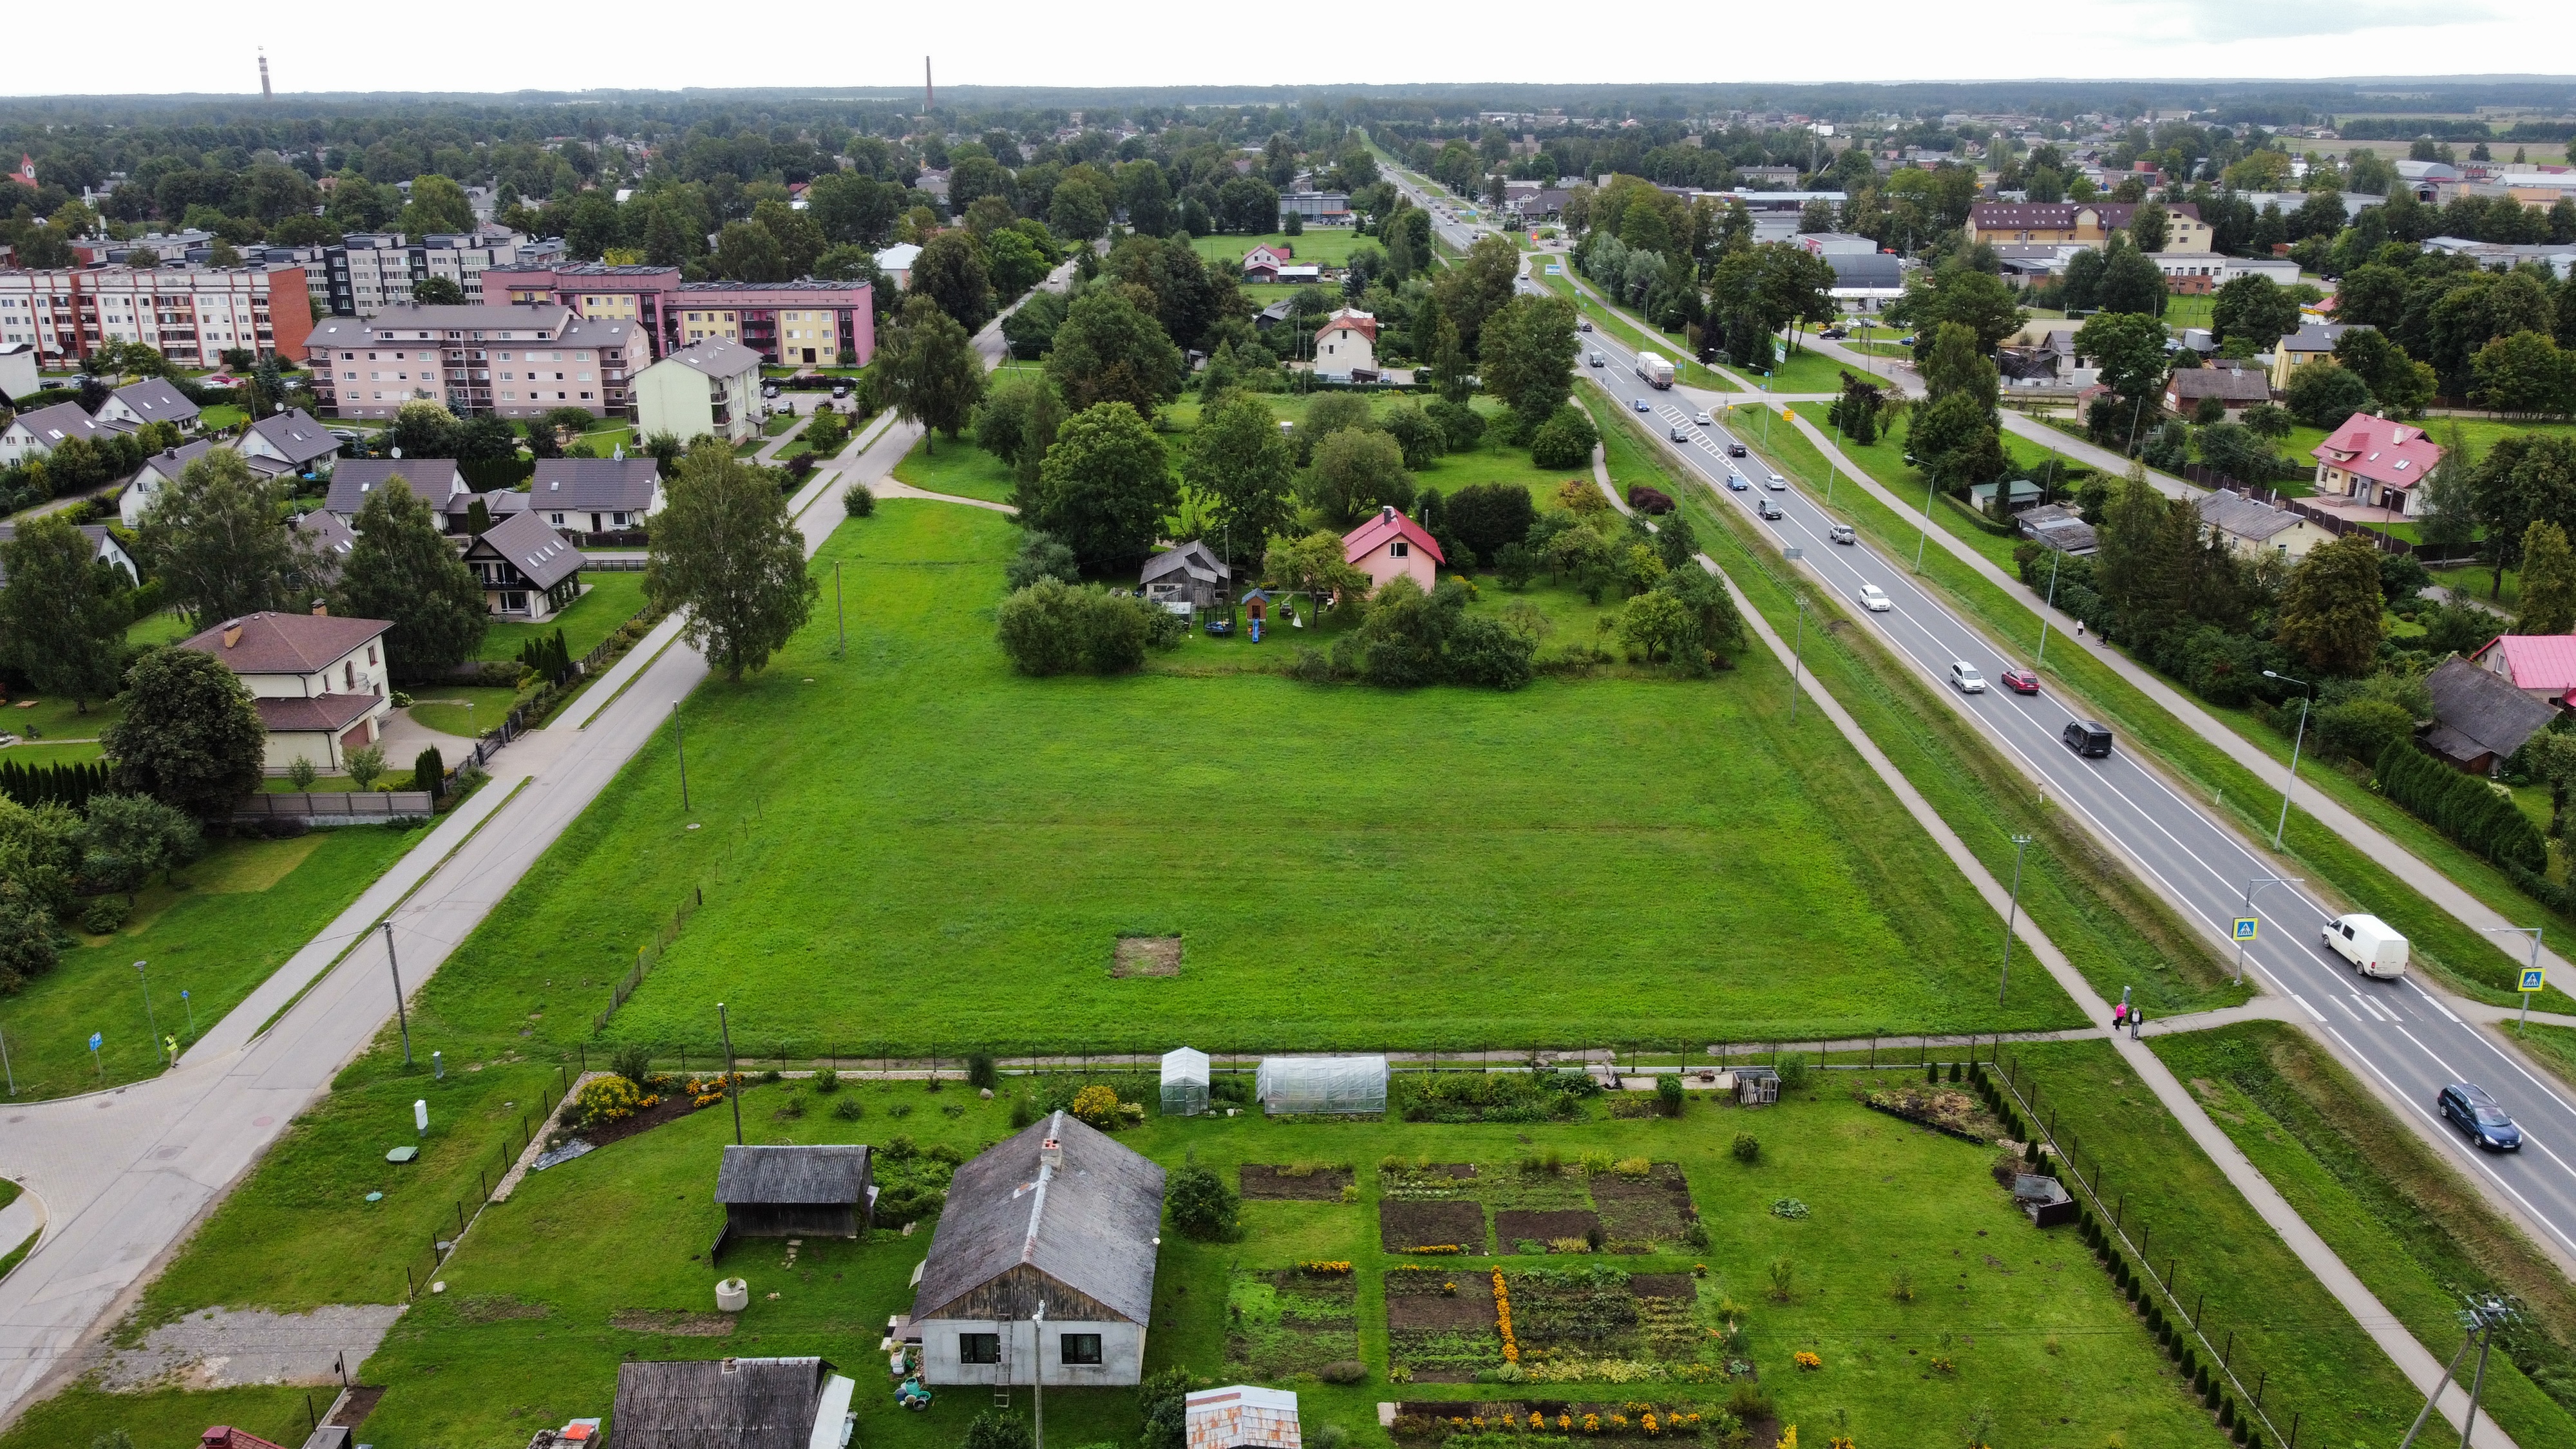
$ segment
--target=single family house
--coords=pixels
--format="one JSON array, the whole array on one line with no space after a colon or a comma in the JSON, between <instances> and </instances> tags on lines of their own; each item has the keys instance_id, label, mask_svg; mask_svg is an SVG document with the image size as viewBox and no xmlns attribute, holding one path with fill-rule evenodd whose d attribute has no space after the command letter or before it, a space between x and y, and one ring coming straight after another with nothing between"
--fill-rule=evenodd
<instances>
[{"instance_id":1,"label":"single family house","mask_svg":"<svg viewBox=\"0 0 2576 1449\"><path fill-rule=\"evenodd\" d=\"M348 751L376 743L391 712L388 662L382 639L391 621L334 617L317 609L312 615L259 611L202 630L177 646L214 655L235 673L252 697L267 731L266 768L270 774L285 774L300 757L326 773L342 772Z\"/></svg>"},{"instance_id":2,"label":"single family house","mask_svg":"<svg viewBox=\"0 0 2576 1449\"><path fill-rule=\"evenodd\" d=\"M919 1347L925 1384L1117 1386L1138 1384L1152 1308L1166 1174L1160 1166L1060 1110L962 1165L953 1176L903 1333Z\"/></svg>"},{"instance_id":3,"label":"single family house","mask_svg":"<svg viewBox=\"0 0 2576 1449\"><path fill-rule=\"evenodd\" d=\"M41 457L72 437L94 442L102 433L114 431L102 426L75 402L62 402L17 415L0 433L0 466L16 465Z\"/></svg>"},{"instance_id":4,"label":"single family house","mask_svg":"<svg viewBox=\"0 0 2576 1449\"><path fill-rule=\"evenodd\" d=\"M2456 654L2429 673L2424 681L2433 701L2433 721L2418 736L2426 751L2469 774L2489 775L2554 720L2558 708L2515 687L2510 680Z\"/></svg>"},{"instance_id":5,"label":"single family house","mask_svg":"<svg viewBox=\"0 0 2576 1449\"><path fill-rule=\"evenodd\" d=\"M125 586L130 587L140 579L140 571L132 557L119 543L104 524L78 525L80 533L90 542L93 558L125 573ZM16 524L0 523L0 546L14 541L18 530ZM5 560L0 560L0 584L6 584Z\"/></svg>"},{"instance_id":6,"label":"single family house","mask_svg":"<svg viewBox=\"0 0 2576 1449\"><path fill-rule=\"evenodd\" d=\"M620 1364L609 1429L616 1449L841 1449L853 1440L855 1381L818 1356L786 1358L730 1358L684 1361L630 1361Z\"/></svg>"},{"instance_id":7,"label":"single family house","mask_svg":"<svg viewBox=\"0 0 2576 1449\"><path fill-rule=\"evenodd\" d=\"M337 580L341 567L356 543L356 534L342 518L326 509L315 509L299 515L290 526L313 550L312 570L315 582L327 586Z\"/></svg>"},{"instance_id":8,"label":"single family house","mask_svg":"<svg viewBox=\"0 0 2576 1449\"><path fill-rule=\"evenodd\" d=\"M2197 511L2203 524L2232 548L2252 554L2268 551L2292 558L2301 557L2328 537L2310 520L2256 499L2236 489L2217 489L2200 500Z\"/></svg>"},{"instance_id":9,"label":"single family house","mask_svg":"<svg viewBox=\"0 0 2576 1449\"><path fill-rule=\"evenodd\" d=\"M157 421L172 422L188 433L196 432L202 417L201 410L166 379L151 378L113 390L96 415L96 420L103 424L121 424L135 428Z\"/></svg>"},{"instance_id":10,"label":"single family house","mask_svg":"<svg viewBox=\"0 0 2576 1449\"><path fill-rule=\"evenodd\" d=\"M1356 381L1375 381L1377 365L1374 348L1378 322L1373 314L1344 307L1331 314L1315 335L1314 368L1317 378L1338 377Z\"/></svg>"},{"instance_id":11,"label":"single family house","mask_svg":"<svg viewBox=\"0 0 2576 1449\"><path fill-rule=\"evenodd\" d=\"M1428 531L1392 506L1383 506L1378 514L1344 536L1343 543L1346 562L1368 574L1373 590L1400 576L1412 578L1427 594L1435 585L1437 567L1445 565L1445 557Z\"/></svg>"},{"instance_id":12,"label":"single family house","mask_svg":"<svg viewBox=\"0 0 2576 1449\"><path fill-rule=\"evenodd\" d=\"M234 445L244 458L268 473L291 473L311 477L328 477L339 448L339 440L302 409L291 409L249 425Z\"/></svg>"},{"instance_id":13,"label":"single family house","mask_svg":"<svg viewBox=\"0 0 2576 1449\"><path fill-rule=\"evenodd\" d=\"M543 622L577 601L583 589L581 575L586 558L574 545L532 513L518 512L505 517L468 542L462 558L484 589L488 611L496 617L519 622Z\"/></svg>"},{"instance_id":14,"label":"single family house","mask_svg":"<svg viewBox=\"0 0 2576 1449\"><path fill-rule=\"evenodd\" d=\"M212 439L198 438L150 457L144 461L126 485L119 499L119 518L127 528L137 527L162 490L178 481L188 464L214 450L219 445Z\"/></svg>"},{"instance_id":15,"label":"single family house","mask_svg":"<svg viewBox=\"0 0 2576 1449\"><path fill-rule=\"evenodd\" d=\"M664 492L656 460L649 455L610 459L561 458L538 461L523 507L541 516L549 526L575 533L596 533L637 529L663 506Z\"/></svg>"},{"instance_id":16,"label":"single family house","mask_svg":"<svg viewBox=\"0 0 2576 1449\"><path fill-rule=\"evenodd\" d=\"M1184 1399L1184 1449L1299 1449L1302 1443L1297 1396L1295 1391L1247 1385L1234 1385L1189 1392Z\"/></svg>"},{"instance_id":17,"label":"single family house","mask_svg":"<svg viewBox=\"0 0 2576 1449\"><path fill-rule=\"evenodd\" d=\"M2168 375L2163 402L2166 409L2179 416L2190 417L2203 399L2216 398L2224 409L2233 413L2270 399L2269 377L2254 368L2213 367L2176 368Z\"/></svg>"},{"instance_id":18,"label":"single family house","mask_svg":"<svg viewBox=\"0 0 2576 1449\"><path fill-rule=\"evenodd\" d=\"M2534 699L2554 706L2568 705L2570 692L2576 690L2576 635L2507 635L2497 636L2467 657L2480 668L2502 678Z\"/></svg>"},{"instance_id":19,"label":"single family house","mask_svg":"<svg viewBox=\"0 0 2576 1449\"><path fill-rule=\"evenodd\" d=\"M471 491L458 463L453 459L353 458L340 461L331 474L323 508L346 521L355 521L370 494L394 478L401 478L411 493L427 502L433 513L447 514L453 501Z\"/></svg>"},{"instance_id":20,"label":"single family house","mask_svg":"<svg viewBox=\"0 0 2576 1449\"><path fill-rule=\"evenodd\" d=\"M2269 381L2275 391L2286 392L2297 369L2331 358L2335 347L2343 335L2361 325L2355 324L2308 322L2276 343Z\"/></svg>"},{"instance_id":21,"label":"single family house","mask_svg":"<svg viewBox=\"0 0 2576 1449\"><path fill-rule=\"evenodd\" d=\"M1192 539L1155 555L1141 569L1140 584L1149 600L1158 604L1185 604L1198 609L1215 605L1230 585L1231 569L1201 541Z\"/></svg>"},{"instance_id":22,"label":"single family house","mask_svg":"<svg viewBox=\"0 0 2576 1449\"><path fill-rule=\"evenodd\" d=\"M2412 517L2421 512L2421 482L2440 462L2444 450L2430 441L2425 430L2366 413L2355 413L2311 453L2318 460L2314 491L2328 497L2338 497Z\"/></svg>"}]
</instances>

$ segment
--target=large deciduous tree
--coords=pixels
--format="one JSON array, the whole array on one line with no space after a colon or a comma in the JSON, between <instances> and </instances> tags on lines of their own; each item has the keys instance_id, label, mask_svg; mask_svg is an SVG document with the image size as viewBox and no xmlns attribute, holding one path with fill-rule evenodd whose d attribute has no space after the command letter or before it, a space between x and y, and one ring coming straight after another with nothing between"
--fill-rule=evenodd
<instances>
[{"instance_id":1,"label":"large deciduous tree","mask_svg":"<svg viewBox=\"0 0 2576 1449\"><path fill-rule=\"evenodd\" d=\"M901 417L957 438L970 421L987 385L986 373L965 328L927 296L908 297L896 324L883 337L873 371L882 395Z\"/></svg>"},{"instance_id":2,"label":"large deciduous tree","mask_svg":"<svg viewBox=\"0 0 2576 1449\"><path fill-rule=\"evenodd\" d=\"M2365 534L2351 534L2313 550L2295 567L2283 588L2276 623L2277 642L2298 653L2309 666L2337 675L2358 675L2375 663L2384 628L2379 556Z\"/></svg>"},{"instance_id":3,"label":"large deciduous tree","mask_svg":"<svg viewBox=\"0 0 2576 1449\"><path fill-rule=\"evenodd\" d=\"M331 606L345 616L391 620L386 642L390 661L408 676L422 678L474 657L489 624L482 586L441 531L430 504L397 475L370 491L353 524L357 538L338 571Z\"/></svg>"},{"instance_id":4,"label":"large deciduous tree","mask_svg":"<svg viewBox=\"0 0 2576 1449\"><path fill-rule=\"evenodd\" d=\"M265 750L265 730L251 696L231 670L212 654L172 646L147 653L128 675L124 715L101 732L102 747L111 761L110 782L120 792L145 794L199 820L228 817L242 797L260 788Z\"/></svg>"},{"instance_id":5,"label":"large deciduous tree","mask_svg":"<svg viewBox=\"0 0 2576 1449\"><path fill-rule=\"evenodd\" d=\"M67 515L55 513L29 520L0 550L6 566L6 584L0 587L0 646L38 691L71 697L78 713L86 713L87 702L115 694L125 655L124 630L130 621L126 595L132 584L121 569L97 559L94 547Z\"/></svg>"},{"instance_id":6,"label":"large deciduous tree","mask_svg":"<svg viewBox=\"0 0 2576 1449\"><path fill-rule=\"evenodd\" d=\"M2300 318L2298 298L2267 276L2251 272L2218 286L2212 302L2212 329L2214 341L2222 344L2239 338L2251 344L2255 352L2269 351L2281 338L2297 330Z\"/></svg>"},{"instance_id":7,"label":"large deciduous tree","mask_svg":"<svg viewBox=\"0 0 2576 1449\"><path fill-rule=\"evenodd\" d=\"M1180 351L1156 319L1140 310L1122 288L1101 287L1088 290L1073 301L1055 332L1046 367L1069 406L1079 413L1104 402L1123 402L1141 416L1150 416L1157 407L1177 396L1185 374Z\"/></svg>"},{"instance_id":8,"label":"large deciduous tree","mask_svg":"<svg viewBox=\"0 0 2576 1449\"><path fill-rule=\"evenodd\" d=\"M737 460L724 445L709 442L686 453L669 485L667 506L654 520L645 584L648 597L663 610L686 610L683 636L732 680L759 668L806 622L819 587L806 568L803 537L788 515L785 497L768 475Z\"/></svg>"},{"instance_id":9,"label":"large deciduous tree","mask_svg":"<svg viewBox=\"0 0 2576 1449\"><path fill-rule=\"evenodd\" d=\"M1063 422L1041 465L1031 525L1065 541L1086 569L1098 570L1141 564L1180 498L1166 449L1141 414L1128 402L1115 400L1090 405Z\"/></svg>"},{"instance_id":10,"label":"large deciduous tree","mask_svg":"<svg viewBox=\"0 0 2576 1449\"><path fill-rule=\"evenodd\" d=\"M1516 296L1486 321L1481 334L1481 375L1484 389L1510 407L1523 435L1540 425L1571 396L1578 345L1573 304L1562 296Z\"/></svg>"},{"instance_id":11,"label":"large deciduous tree","mask_svg":"<svg viewBox=\"0 0 2576 1449\"><path fill-rule=\"evenodd\" d=\"M1296 519L1294 492L1295 450L1281 434L1271 408L1255 394L1228 394L1203 412L1182 464L1182 481L1210 503L1210 537L1236 564L1259 560L1272 535L1288 533Z\"/></svg>"},{"instance_id":12,"label":"large deciduous tree","mask_svg":"<svg viewBox=\"0 0 2576 1449\"><path fill-rule=\"evenodd\" d=\"M2516 631L2525 634L2558 635L2576 631L2576 555L2571 555L2567 533L2553 522L2536 521L2527 528L2522 545L2522 574Z\"/></svg>"},{"instance_id":13,"label":"large deciduous tree","mask_svg":"<svg viewBox=\"0 0 2576 1449\"><path fill-rule=\"evenodd\" d=\"M970 334L980 330L994 315L993 292L986 264L975 239L961 229L941 232L924 245L909 275L908 290L912 296L928 297Z\"/></svg>"},{"instance_id":14,"label":"large deciduous tree","mask_svg":"<svg viewBox=\"0 0 2576 1449\"><path fill-rule=\"evenodd\" d=\"M296 536L281 519L282 497L273 482L253 474L238 452L218 448L190 462L177 481L165 487L142 517L139 535L149 569L159 578L166 598L200 626L252 612L287 606L291 582L300 574Z\"/></svg>"}]
</instances>

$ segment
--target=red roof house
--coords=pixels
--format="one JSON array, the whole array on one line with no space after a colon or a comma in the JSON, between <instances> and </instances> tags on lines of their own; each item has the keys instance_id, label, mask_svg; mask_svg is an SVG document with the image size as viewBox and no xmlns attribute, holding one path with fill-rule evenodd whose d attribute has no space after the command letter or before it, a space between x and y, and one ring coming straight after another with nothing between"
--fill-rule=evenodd
<instances>
[{"instance_id":1,"label":"red roof house","mask_svg":"<svg viewBox=\"0 0 2576 1449\"><path fill-rule=\"evenodd\" d=\"M1375 381L1377 364L1375 349L1378 324L1374 314L1345 307L1333 313L1316 333L1313 355L1317 377L1345 376L1358 381Z\"/></svg>"},{"instance_id":2,"label":"red roof house","mask_svg":"<svg viewBox=\"0 0 2576 1449\"><path fill-rule=\"evenodd\" d=\"M2535 698L2551 704L2571 704L2570 695L2576 693L2576 635L2507 635L2494 638L2470 655L2472 663L2511 682L2516 687Z\"/></svg>"},{"instance_id":3,"label":"red roof house","mask_svg":"<svg viewBox=\"0 0 2576 1449\"><path fill-rule=\"evenodd\" d=\"M2430 441L2424 430L2366 413L2355 413L2311 453L2319 462L2314 486L2320 495L2345 498L2364 505L2385 508L2409 517L2420 514L2420 483L2442 459L2443 450Z\"/></svg>"},{"instance_id":4,"label":"red roof house","mask_svg":"<svg viewBox=\"0 0 2576 1449\"><path fill-rule=\"evenodd\" d=\"M1427 594L1434 586L1436 567L1445 565L1445 557L1428 531L1392 506L1383 506L1378 514L1344 536L1345 561L1369 575L1373 590L1399 576L1411 577Z\"/></svg>"}]
</instances>

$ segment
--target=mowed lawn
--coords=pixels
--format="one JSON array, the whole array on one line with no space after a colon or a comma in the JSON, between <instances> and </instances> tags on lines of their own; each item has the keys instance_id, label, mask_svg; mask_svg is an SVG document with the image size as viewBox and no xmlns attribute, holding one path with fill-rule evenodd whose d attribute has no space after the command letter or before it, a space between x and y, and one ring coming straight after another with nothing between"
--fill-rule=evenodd
<instances>
[{"instance_id":1,"label":"mowed lawn","mask_svg":"<svg viewBox=\"0 0 2576 1449\"><path fill-rule=\"evenodd\" d=\"M184 889L158 881L139 893L135 911L121 930L108 936L77 935L55 970L0 1001L0 1022L19 1099L73 1094L153 1075L167 1066L152 1029L189 1044L303 947L421 836L420 830L367 825L319 831L291 840L232 839L218 843L206 858L178 872ZM86 1044L93 1031L104 1038L95 1062Z\"/></svg>"},{"instance_id":2,"label":"mowed lawn","mask_svg":"<svg viewBox=\"0 0 2576 1449\"><path fill-rule=\"evenodd\" d=\"M527 641L563 631L569 656L577 661L646 606L642 571L586 570L582 576L587 589L571 606L543 624L496 622L488 628L476 657L486 660L513 660Z\"/></svg>"},{"instance_id":3,"label":"mowed lawn","mask_svg":"<svg viewBox=\"0 0 2576 1449\"><path fill-rule=\"evenodd\" d=\"M1812 709L1790 730L1786 675L1757 654L1718 680L1544 680L1519 693L1315 687L1264 674L1027 680L1010 672L990 635L1014 528L986 511L897 500L842 528L817 564L845 566L852 657L835 661L826 613L759 676L705 687L685 708L689 811L669 735L652 744L426 988L415 1030L591 1043L591 1016L681 900L703 887L706 904L607 1032L607 1040L711 1047L720 1000L745 1051L1160 1050L1185 1040L1204 1047L1505 1046L1690 1042L2071 1024L2073 1006L2049 987L1992 1007L1995 917ZM1184 937L1179 979L1112 979L1114 941L1131 932Z\"/></svg>"}]
</instances>

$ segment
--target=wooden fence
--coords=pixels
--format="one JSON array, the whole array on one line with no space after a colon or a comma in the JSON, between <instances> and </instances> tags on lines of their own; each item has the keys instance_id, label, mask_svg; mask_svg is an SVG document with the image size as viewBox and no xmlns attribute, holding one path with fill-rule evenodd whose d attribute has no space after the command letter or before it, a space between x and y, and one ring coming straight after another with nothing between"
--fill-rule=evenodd
<instances>
[{"instance_id":1,"label":"wooden fence","mask_svg":"<svg viewBox=\"0 0 2576 1449\"><path fill-rule=\"evenodd\" d=\"M611 1016L640 985L703 902L703 887L694 889L670 918L660 927L649 945L638 950L635 964L613 989L611 1003L594 1016L594 1034L603 1032Z\"/></svg>"}]
</instances>

